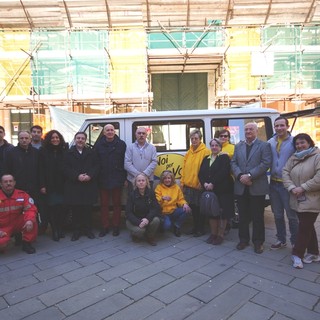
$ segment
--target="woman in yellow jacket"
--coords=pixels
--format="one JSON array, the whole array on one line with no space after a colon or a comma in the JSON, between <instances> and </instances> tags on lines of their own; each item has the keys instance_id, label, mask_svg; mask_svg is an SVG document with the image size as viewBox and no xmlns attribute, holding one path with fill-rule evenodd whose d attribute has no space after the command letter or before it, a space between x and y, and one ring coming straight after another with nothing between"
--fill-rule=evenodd
<instances>
[{"instance_id":1,"label":"woman in yellow jacket","mask_svg":"<svg viewBox=\"0 0 320 320\"><path fill-rule=\"evenodd\" d=\"M160 182L157 186L155 190L156 198L160 205L162 211L163 223L163 230L169 230L173 224L173 228L174 233L177 237L181 237L181 227L186 217L187 213L191 212L191 209L188 205L179 186L175 183L175 179L174 174L170 171L166 170L161 173Z\"/></svg>"},{"instance_id":2,"label":"woman in yellow jacket","mask_svg":"<svg viewBox=\"0 0 320 320\"><path fill-rule=\"evenodd\" d=\"M205 215L200 215L200 205L201 185L198 176L199 170L203 159L211 154L210 150L209 150L201 140L203 135L199 129L195 129L191 131L189 136L191 141L191 145L189 149L184 158L184 162L182 170L180 184L183 190L184 195L192 210L193 222L194 226L190 233L195 237L198 237L204 234Z\"/></svg>"},{"instance_id":3,"label":"woman in yellow jacket","mask_svg":"<svg viewBox=\"0 0 320 320\"><path fill-rule=\"evenodd\" d=\"M230 143L230 140L231 136L229 130L225 129L224 129L220 131L219 132L218 138L222 145L222 153L224 153L228 155L230 159L232 158L234 153L235 147L235 145Z\"/></svg>"}]
</instances>

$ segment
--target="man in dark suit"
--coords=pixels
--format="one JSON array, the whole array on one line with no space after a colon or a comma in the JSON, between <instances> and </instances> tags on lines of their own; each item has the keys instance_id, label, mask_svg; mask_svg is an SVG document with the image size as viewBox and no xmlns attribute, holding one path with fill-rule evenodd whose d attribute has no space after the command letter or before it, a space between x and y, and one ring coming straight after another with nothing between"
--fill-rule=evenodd
<instances>
[{"instance_id":1,"label":"man in dark suit","mask_svg":"<svg viewBox=\"0 0 320 320\"><path fill-rule=\"evenodd\" d=\"M235 147L235 152L231 162L231 166L235 179L234 189L237 200L239 215L239 237L240 241L237 246L237 250L242 250L249 245L250 238L249 227L250 222L252 221L252 241L254 245L254 251L259 254L263 252L263 244L265 240L264 213L265 196L269 190L267 172L271 165L272 159L271 149L269 144L258 139L258 128L256 123L251 122L245 125L245 141L240 141Z\"/></svg>"}]
</instances>

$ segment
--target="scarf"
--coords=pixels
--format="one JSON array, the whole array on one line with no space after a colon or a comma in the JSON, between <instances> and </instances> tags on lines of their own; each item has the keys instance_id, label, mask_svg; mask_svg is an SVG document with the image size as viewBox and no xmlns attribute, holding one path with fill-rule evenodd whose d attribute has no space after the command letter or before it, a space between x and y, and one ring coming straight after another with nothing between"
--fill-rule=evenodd
<instances>
[{"instance_id":1,"label":"scarf","mask_svg":"<svg viewBox=\"0 0 320 320\"><path fill-rule=\"evenodd\" d=\"M293 154L299 159L301 159L307 155L309 155L314 149L314 147L311 147L305 150L299 151L297 151Z\"/></svg>"}]
</instances>

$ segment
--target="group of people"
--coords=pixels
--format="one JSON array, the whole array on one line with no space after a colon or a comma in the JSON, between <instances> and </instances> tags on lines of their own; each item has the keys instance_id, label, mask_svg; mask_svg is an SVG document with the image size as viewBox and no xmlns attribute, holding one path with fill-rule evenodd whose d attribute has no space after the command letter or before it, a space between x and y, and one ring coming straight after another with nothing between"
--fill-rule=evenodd
<instances>
[{"instance_id":1,"label":"group of people","mask_svg":"<svg viewBox=\"0 0 320 320\"><path fill-rule=\"evenodd\" d=\"M290 125L285 117L278 117L274 122L275 134L267 143L258 139L258 125L251 121L244 126L245 140L235 145L230 143L230 132L226 129L220 130L210 142L210 149L203 143L201 130L195 128L190 134L190 147L185 156L181 175L180 186L176 183L174 174L169 169L162 172L159 184L154 188L154 171L157 165L157 152L155 146L147 141L147 128L138 127L135 133L136 141L128 145L118 137L112 124L107 124L103 130L103 135L92 149L86 147L86 132L76 132L73 145L70 149L59 131L50 130L42 140L42 127L34 126L30 131L19 131L18 144L15 148L4 139L5 129L0 125L0 172L1 180L0 201L0 251L6 246L12 235L22 234L22 249L28 253L36 252L31 244L38 232L44 232L50 223L53 241L64 237L64 223L67 213L71 211L73 232L71 240L76 242L82 234L93 240L91 210L100 193L101 227L98 237L103 237L112 229L113 236L119 236L121 219L121 199L123 187L127 187L126 225L134 242L145 240L151 245L156 245L156 232L171 229L176 237L181 237L181 228L188 214L192 212L193 226L187 233L197 237L205 234L206 217L200 209L201 194L205 191L215 193L219 203L219 214L209 217L210 234L206 242L217 246L223 242L227 227L234 214L236 200L239 217L239 242L236 248L243 251L252 241L255 253L262 254L265 237L264 215L265 197L269 193L277 232L277 241L271 245L271 249L276 250L287 246L285 216L286 212L289 225L293 264L294 268L302 268L304 264L320 260L317 238L314 226L320 207L320 153L309 135L303 133L292 137L288 130ZM112 222L109 213L111 202L113 207ZM267 176L270 168L270 184ZM249 226L252 221L252 236ZM12 206L17 209L10 212ZM10 213L15 219L9 219Z\"/></svg>"}]
</instances>

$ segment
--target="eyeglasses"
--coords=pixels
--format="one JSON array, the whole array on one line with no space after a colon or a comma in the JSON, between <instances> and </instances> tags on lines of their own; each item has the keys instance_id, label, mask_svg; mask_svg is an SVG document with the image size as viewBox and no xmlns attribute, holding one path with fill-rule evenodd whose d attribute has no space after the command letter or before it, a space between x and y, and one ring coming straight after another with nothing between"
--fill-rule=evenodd
<instances>
[{"instance_id":1,"label":"eyeglasses","mask_svg":"<svg viewBox=\"0 0 320 320\"><path fill-rule=\"evenodd\" d=\"M137 132L137 134L143 135L147 134L144 132Z\"/></svg>"},{"instance_id":2,"label":"eyeglasses","mask_svg":"<svg viewBox=\"0 0 320 320\"><path fill-rule=\"evenodd\" d=\"M219 138L223 138L222 137L226 138L230 137L227 135L219 135Z\"/></svg>"}]
</instances>

